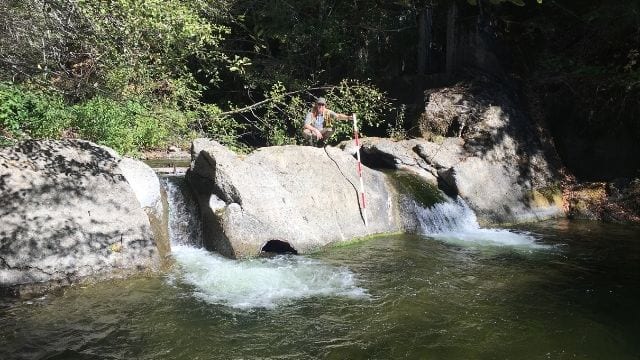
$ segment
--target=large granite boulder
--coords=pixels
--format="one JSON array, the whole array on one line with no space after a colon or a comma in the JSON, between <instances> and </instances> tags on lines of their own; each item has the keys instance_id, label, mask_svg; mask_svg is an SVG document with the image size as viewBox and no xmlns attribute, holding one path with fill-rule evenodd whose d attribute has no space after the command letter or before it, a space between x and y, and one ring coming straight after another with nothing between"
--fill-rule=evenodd
<instances>
[{"instance_id":1,"label":"large granite boulder","mask_svg":"<svg viewBox=\"0 0 640 360\"><path fill-rule=\"evenodd\" d=\"M143 270L153 270L161 265L162 252L168 250L168 239L162 237L160 230L155 236L149 218L159 224L166 220L158 179L149 167L134 160L121 159L113 150L80 140L59 141L25 141L13 147L0 149L0 288L2 292L21 293L40 292L48 288L75 283L82 280L119 277Z\"/></svg>"},{"instance_id":2,"label":"large granite boulder","mask_svg":"<svg viewBox=\"0 0 640 360\"><path fill-rule=\"evenodd\" d=\"M508 223L540 220L565 215L559 172L561 165L550 138L539 124L534 123L526 114L518 98L518 93L511 84L484 76L479 76L448 87L428 90L425 94L425 106L415 127L420 132L421 138L396 142L386 139L363 139L363 163L413 171L428 181L436 184L448 194L464 198L477 215L481 223ZM354 146L351 142L341 145L348 152L352 153Z\"/></svg>"},{"instance_id":3,"label":"large granite boulder","mask_svg":"<svg viewBox=\"0 0 640 360\"><path fill-rule=\"evenodd\" d=\"M142 208L148 216L151 227L158 250L163 257L170 252L169 223L168 201L166 192L160 184L156 171L142 161L124 157L118 161L118 167L129 184Z\"/></svg>"},{"instance_id":4,"label":"large granite boulder","mask_svg":"<svg viewBox=\"0 0 640 360\"><path fill-rule=\"evenodd\" d=\"M461 196L476 213L479 221L484 224L511 223L535 221L564 216L562 192L553 171L553 167L540 151L529 152L518 145L518 140L504 133L494 144L482 151L477 150L477 144L470 146L468 141L463 138L455 137L440 138L437 143L424 139L416 139L396 141L384 138L363 138L361 151L363 162L372 166L411 171L426 181L436 185L452 197ZM340 144L344 151L351 154L355 149L352 141Z\"/></svg>"},{"instance_id":5,"label":"large granite boulder","mask_svg":"<svg viewBox=\"0 0 640 360\"><path fill-rule=\"evenodd\" d=\"M401 220L394 193L387 183L386 177L380 172L363 167L366 198L367 226L359 199L360 187L356 160L345 152L333 147L320 148L296 146L285 146L261 148L246 156L239 156L218 143L207 139L196 139L192 146L192 165L186 176L197 196L204 223L204 240L207 247L229 257L235 258L256 256L263 250L287 250L292 252L303 253L333 242L343 241L374 234L401 231Z\"/></svg>"}]
</instances>

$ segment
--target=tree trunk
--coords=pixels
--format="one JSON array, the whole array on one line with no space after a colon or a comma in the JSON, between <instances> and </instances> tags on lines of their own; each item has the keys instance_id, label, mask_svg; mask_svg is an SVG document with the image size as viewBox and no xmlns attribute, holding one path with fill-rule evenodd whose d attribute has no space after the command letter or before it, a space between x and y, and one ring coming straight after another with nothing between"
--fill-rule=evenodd
<instances>
[{"instance_id":1,"label":"tree trunk","mask_svg":"<svg viewBox=\"0 0 640 360\"><path fill-rule=\"evenodd\" d=\"M420 76L425 75L426 72L431 70L431 53L432 31L432 14L433 10L431 6L428 5L421 9L418 15L418 29L417 64L417 75Z\"/></svg>"},{"instance_id":2,"label":"tree trunk","mask_svg":"<svg viewBox=\"0 0 640 360\"><path fill-rule=\"evenodd\" d=\"M456 49L456 34L457 6L455 1L451 1L448 8L447 17L446 44L446 73L448 78L451 78L454 71L456 67L455 61L456 61L455 55Z\"/></svg>"}]
</instances>

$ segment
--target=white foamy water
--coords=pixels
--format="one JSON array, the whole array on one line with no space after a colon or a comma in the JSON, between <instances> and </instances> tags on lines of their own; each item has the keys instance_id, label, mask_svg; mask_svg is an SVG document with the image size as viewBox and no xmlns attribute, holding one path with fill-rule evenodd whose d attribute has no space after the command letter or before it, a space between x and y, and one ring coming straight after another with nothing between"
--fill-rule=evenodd
<instances>
[{"instance_id":1,"label":"white foamy water","mask_svg":"<svg viewBox=\"0 0 640 360\"><path fill-rule=\"evenodd\" d=\"M185 180L181 177L166 177L162 179L162 183L167 193L169 208L169 235L172 246L177 245L190 245L198 247L202 247L202 225L199 218L198 209L195 200L187 196L185 197L184 193L188 194L188 190L185 186Z\"/></svg>"},{"instance_id":2,"label":"white foamy water","mask_svg":"<svg viewBox=\"0 0 640 360\"><path fill-rule=\"evenodd\" d=\"M475 214L462 198L459 197L455 200L437 204L427 209L418 207L420 224L423 234L445 241L460 244L469 244L501 246L530 247L528 248L545 248L549 246L536 243L536 238L533 234L503 229L486 229L480 228Z\"/></svg>"},{"instance_id":3,"label":"white foamy water","mask_svg":"<svg viewBox=\"0 0 640 360\"><path fill-rule=\"evenodd\" d=\"M352 298L368 298L367 291L357 286L355 275L346 268L327 265L319 261L300 256L281 256L267 259L231 260L205 250L179 244L172 249L180 268L179 278L184 282L194 287L193 296L212 304L220 304L240 309L261 308L273 308L279 305L286 304L293 300L319 296L336 296Z\"/></svg>"},{"instance_id":4,"label":"white foamy water","mask_svg":"<svg viewBox=\"0 0 640 360\"><path fill-rule=\"evenodd\" d=\"M344 267L331 266L322 262L302 256L283 256L245 260L231 260L203 249L201 226L195 202L189 198L185 198L184 178L167 178L162 182L168 194L170 235L173 255L178 265L176 273L168 279L172 282L177 281L191 285L195 297L212 304L220 304L240 309L263 308L272 308L299 299L320 296L336 296L354 298L369 298L365 290L357 286L355 274Z\"/></svg>"}]
</instances>

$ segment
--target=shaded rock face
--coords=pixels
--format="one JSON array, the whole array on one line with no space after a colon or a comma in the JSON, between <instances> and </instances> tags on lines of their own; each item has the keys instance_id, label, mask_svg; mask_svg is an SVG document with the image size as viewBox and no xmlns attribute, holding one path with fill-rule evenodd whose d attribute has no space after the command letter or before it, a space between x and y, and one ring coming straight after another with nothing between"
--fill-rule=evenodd
<instances>
[{"instance_id":1,"label":"shaded rock face","mask_svg":"<svg viewBox=\"0 0 640 360\"><path fill-rule=\"evenodd\" d=\"M5 291L26 293L43 291L48 287L70 284L85 278L107 278L158 267L160 258L148 216L142 206L161 211L154 196L147 194L147 203L141 204L138 199L146 196L132 189L119 166L120 159L113 150L80 140L64 141L26 141L14 147L0 150L0 287ZM137 175L128 174L133 179Z\"/></svg>"},{"instance_id":2,"label":"shaded rock face","mask_svg":"<svg viewBox=\"0 0 640 360\"><path fill-rule=\"evenodd\" d=\"M363 139L363 160L388 164L390 168L410 170L437 185L451 196L462 196L476 213L482 223L508 223L532 221L564 216L562 193L559 183L558 170L560 166L557 156L540 141L540 132L523 114L513 93L485 80L480 80L429 91L424 111L418 125L424 138L394 142L388 139ZM353 144L345 143L342 148L352 153Z\"/></svg>"},{"instance_id":3,"label":"shaded rock face","mask_svg":"<svg viewBox=\"0 0 640 360\"><path fill-rule=\"evenodd\" d=\"M163 258L170 253L168 201L166 191L161 187L159 179L155 171L148 165L140 161L129 158L121 158L118 163L118 167L129 184L142 208L148 216L156 244L160 254Z\"/></svg>"},{"instance_id":4,"label":"shaded rock face","mask_svg":"<svg viewBox=\"0 0 640 360\"><path fill-rule=\"evenodd\" d=\"M455 192L463 197L485 222L515 222L535 220L563 215L561 191L558 180L560 164L556 152L543 142L544 134L525 115L516 93L507 84L479 77L473 80L461 83L455 86L431 91L428 95L421 123L421 129L433 129L432 123L446 124L447 133L423 132L423 136L433 139L434 135L454 137L458 140L440 140L435 144L424 144L417 150L421 155L431 159L431 163L437 168L439 177ZM446 161L440 161L443 151L455 154Z\"/></svg>"},{"instance_id":5,"label":"shaded rock face","mask_svg":"<svg viewBox=\"0 0 640 360\"><path fill-rule=\"evenodd\" d=\"M565 197L568 209L568 217L576 219L600 220L619 223L631 222L640 223L640 179L635 179L630 181L626 179L619 179L618 181L607 183L602 182L596 183L588 183L576 184L565 189Z\"/></svg>"},{"instance_id":6,"label":"shaded rock face","mask_svg":"<svg viewBox=\"0 0 640 360\"><path fill-rule=\"evenodd\" d=\"M261 148L245 157L240 157L216 142L200 138L192 143L192 165L186 176L196 193L203 218L205 246L231 258L257 256L265 246L285 248L290 252L305 253L327 244L379 233L398 232L401 226L394 193L390 189L383 174L367 168L362 169L365 185L368 226L365 225L359 199L359 180L356 170L356 160L343 151L330 147L322 148L291 146Z\"/></svg>"}]
</instances>

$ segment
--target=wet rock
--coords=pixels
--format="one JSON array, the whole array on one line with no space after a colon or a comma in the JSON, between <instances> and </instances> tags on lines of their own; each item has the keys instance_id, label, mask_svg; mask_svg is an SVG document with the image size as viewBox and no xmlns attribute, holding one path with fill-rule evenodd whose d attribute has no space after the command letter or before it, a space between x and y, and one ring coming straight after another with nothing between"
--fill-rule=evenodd
<instances>
[{"instance_id":1,"label":"wet rock","mask_svg":"<svg viewBox=\"0 0 640 360\"><path fill-rule=\"evenodd\" d=\"M564 215L558 170L560 166L555 153L550 154L540 141L540 133L522 109L516 92L505 82L480 76L449 87L430 90L426 95L426 106L419 122L423 137L435 141L436 145L428 142L418 148L418 152L425 160L436 168L441 179L467 201L476 212L480 220L487 223L517 222L537 220Z\"/></svg>"},{"instance_id":2,"label":"wet rock","mask_svg":"<svg viewBox=\"0 0 640 360\"><path fill-rule=\"evenodd\" d=\"M164 258L170 253L169 225L168 202L166 193L160 185L160 181L155 171L149 166L141 161L129 158L122 158L118 163L118 167L129 184L141 206L148 216L155 241L161 257Z\"/></svg>"}]
</instances>

